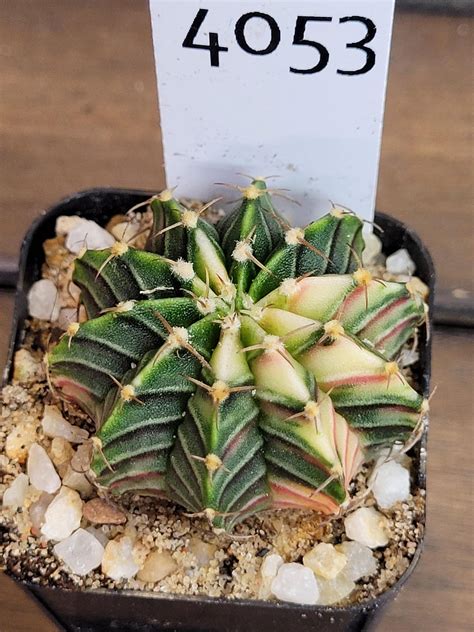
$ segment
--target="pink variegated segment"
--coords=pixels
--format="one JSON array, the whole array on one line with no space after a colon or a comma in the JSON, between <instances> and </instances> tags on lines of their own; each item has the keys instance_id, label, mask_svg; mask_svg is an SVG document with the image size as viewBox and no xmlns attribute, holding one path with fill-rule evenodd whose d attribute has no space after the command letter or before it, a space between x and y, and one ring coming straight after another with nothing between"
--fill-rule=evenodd
<instances>
[{"instance_id":1,"label":"pink variegated segment","mask_svg":"<svg viewBox=\"0 0 474 632\"><path fill-rule=\"evenodd\" d=\"M419 297L410 293L405 284L384 281L372 278L370 273L362 270L352 275L328 275L285 280L279 287L256 304L255 313L266 307L278 308L306 318L324 323L334 319L339 320L347 331L368 342L390 359L397 353L405 341L412 337L415 327L424 319L424 306Z\"/></svg>"},{"instance_id":2,"label":"pink variegated segment","mask_svg":"<svg viewBox=\"0 0 474 632\"><path fill-rule=\"evenodd\" d=\"M360 433L352 429L344 418L336 412L329 396L321 395L319 404L321 412L320 419L321 431L331 442L333 448L339 460L344 477L345 488L347 488L352 480L359 470L364 461L365 456L361 441Z\"/></svg>"},{"instance_id":3,"label":"pink variegated segment","mask_svg":"<svg viewBox=\"0 0 474 632\"><path fill-rule=\"evenodd\" d=\"M369 349L349 335L343 334L334 339L328 344L317 342L307 351L298 358L299 362L313 374L320 388L326 392L331 390L331 396L337 407L337 402L344 398L344 405L373 404L377 403L406 405L416 408L421 404L421 398L406 380L393 362L388 362L381 356ZM349 401L349 393L352 394L353 401Z\"/></svg>"},{"instance_id":4,"label":"pink variegated segment","mask_svg":"<svg viewBox=\"0 0 474 632\"><path fill-rule=\"evenodd\" d=\"M290 380L280 379L280 390L275 392L275 380L269 377L270 370L255 371L254 366L267 357L270 364L273 360L284 375L288 376L288 368L268 352L263 351L261 355L251 363L257 389L257 397L261 398L260 408L261 412L259 424L265 438L267 467L270 486L274 493L273 501L279 506L291 506L308 507L323 502L325 512L330 511L326 501L329 497L332 509L346 499L346 490L363 456L363 452L357 432L350 429L343 417L336 414L330 396L321 392L317 397L315 385L298 401L294 392L289 391ZM272 379L272 397L268 397L268 384L265 379ZM304 376L304 369L300 366L300 373ZM306 384L311 381L306 376Z\"/></svg>"},{"instance_id":5,"label":"pink variegated segment","mask_svg":"<svg viewBox=\"0 0 474 632\"><path fill-rule=\"evenodd\" d=\"M267 349L262 352L259 357L249 363L258 389L259 398L290 405L304 405L311 397L312 381L301 367L284 349L280 351L272 349Z\"/></svg>"},{"instance_id":6,"label":"pink variegated segment","mask_svg":"<svg viewBox=\"0 0 474 632\"><path fill-rule=\"evenodd\" d=\"M270 473L269 476L269 483L274 507L279 508L288 508L309 509L328 515L337 513L339 509L339 505L336 501L326 494L322 492L316 492L305 486L289 480L284 479Z\"/></svg>"},{"instance_id":7,"label":"pink variegated segment","mask_svg":"<svg viewBox=\"0 0 474 632\"><path fill-rule=\"evenodd\" d=\"M325 275L318 277L304 277L300 279L286 279L280 286L257 303L258 307L272 306L281 308L301 316L324 322L331 319L333 315L339 308L344 299L354 286L352 275Z\"/></svg>"},{"instance_id":8,"label":"pink variegated segment","mask_svg":"<svg viewBox=\"0 0 474 632\"><path fill-rule=\"evenodd\" d=\"M92 395L90 390L84 385L64 375L62 375L54 378L53 387L59 389L62 398L68 402L78 404L92 419L96 420L96 423L100 424L100 408Z\"/></svg>"}]
</instances>

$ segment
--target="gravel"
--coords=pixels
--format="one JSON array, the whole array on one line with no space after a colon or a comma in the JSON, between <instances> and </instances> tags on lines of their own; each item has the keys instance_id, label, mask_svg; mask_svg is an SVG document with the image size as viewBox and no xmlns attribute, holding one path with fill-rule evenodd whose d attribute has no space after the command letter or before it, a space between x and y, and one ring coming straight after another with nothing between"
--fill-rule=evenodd
<instances>
[{"instance_id":1,"label":"gravel","mask_svg":"<svg viewBox=\"0 0 474 632\"><path fill-rule=\"evenodd\" d=\"M56 492L61 487L61 480L52 462L45 449L37 443L33 443L29 450L27 465L27 472L32 485L38 490L44 491L50 493Z\"/></svg>"},{"instance_id":2,"label":"gravel","mask_svg":"<svg viewBox=\"0 0 474 632\"><path fill-rule=\"evenodd\" d=\"M93 221L82 218L71 227L66 236L65 246L72 254L78 254L83 248L94 249L103 249L112 246L116 240L112 235Z\"/></svg>"},{"instance_id":3,"label":"gravel","mask_svg":"<svg viewBox=\"0 0 474 632\"><path fill-rule=\"evenodd\" d=\"M360 519L359 510L328 520L304 510L269 511L250 518L238 525L232 535L215 535L204 519L189 517L173 504L130 495L123 498L120 508L127 520L120 524L93 524L83 516L84 504L78 492L65 487L50 494L30 485L24 490L23 509L15 510L14 505L0 507L0 567L17 577L50 586L85 589L98 588L140 590L167 593L235 598L275 598L270 590L278 572L282 573L275 587L281 598L292 598L289 577L297 577L296 598L342 604L362 601L380 594L395 583L408 567L423 536L425 492L413 485L410 496L379 512L375 496L367 490L373 467L367 464L352 483L351 494L363 509L375 514L387 541L372 550L359 542L349 540L343 524ZM54 400L47 384L42 362L51 340L61 334L45 320L31 319L26 325L24 341L14 373L15 381L2 390L3 408L0 425L0 498L25 469L29 449L33 442L44 450L59 477L71 483L72 469L81 471L89 452L87 441L75 448L62 436L48 437L41 424L45 406L55 406L66 423L89 434L95 430L87 416L72 405ZM73 255L65 248L65 238L79 223L67 220L60 223L61 235L45 242L46 262L42 273L57 287L60 308L68 310L70 318L77 307L77 294L71 281ZM321 542L335 546L335 551L347 558L346 564L333 579L325 579L300 563ZM83 572L75 563L84 557L74 557L74 550L82 551L81 542L93 541L102 546L101 564ZM59 533L59 522L54 514L60 500L67 503L65 528ZM141 227L150 226L150 213L137 214ZM46 541L40 532L51 529L56 538ZM412 382L411 368L405 368L404 375ZM97 499L97 490L91 485L91 499ZM381 261L374 241L375 260ZM411 463L408 459L399 460L405 467ZM380 274L391 276L382 268Z\"/></svg>"},{"instance_id":4,"label":"gravel","mask_svg":"<svg viewBox=\"0 0 474 632\"><path fill-rule=\"evenodd\" d=\"M373 493L379 507L385 509L392 507L395 503L406 501L410 494L410 475L409 470L396 461L391 459L378 466L375 473L372 488Z\"/></svg>"},{"instance_id":5,"label":"gravel","mask_svg":"<svg viewBox=\"0 0 474 632\"><path fill-rule=\"evenodd\" d=\"M104 554L104 548L97 538L89 532L83 529L79 528L71 535L54 546L53 550L57 557L64 562L71 572L79 576L85 576L101 564Z\"/></svg>"},{"instance_id":6,"label":"gravel","mask_svg":"<svg viewBox=\"0 0 474 632\"><path fill-rule=\"evenodd\" d=\"M28 294L28 308L30 316L44 320L49 320L53 322L57 320L60 312L60 306L58 300L58 291L54 283L48 279L41 279L32 285Z\"/></svg>"},{"instance_id":7,"label":"gravel","mask_svg":"<svg viewBox=\"0 0 474 632\"><path fill-rule=\"evenodd\" d=\"M80 525L82 516L82 501L78 492L67 487L63 486L60 491L48 506L45 513L45 521L41 529L41 533L48 539L56 541L60 541L65 539L71 535Z\"/></svg>"},{"instance_id":8,"label":"gravel","mask_svg":"<svg viewBox=\"0 0 474 632\"><path fill-rule=\"evenodd\" d=\"M386 517L373 507L362 507L349 514L344 520L344 525L346 534L349 539L360 543L370 548L375 548L382 547L388 544L389 540L389 526Z\"/></svg>"},{"instance_id":9,"label":"gravel","mask_svg":"<svg viewBox=\"0 0 474 632\"><path fill-rule=\"evenodd\" d=\"M271 585L271 591L279 600L302 604L315 605L319 602L320 593L318 583L312 570L298 563L285 563L280 567L276 576Z\"/></svg>"}]
</instances>

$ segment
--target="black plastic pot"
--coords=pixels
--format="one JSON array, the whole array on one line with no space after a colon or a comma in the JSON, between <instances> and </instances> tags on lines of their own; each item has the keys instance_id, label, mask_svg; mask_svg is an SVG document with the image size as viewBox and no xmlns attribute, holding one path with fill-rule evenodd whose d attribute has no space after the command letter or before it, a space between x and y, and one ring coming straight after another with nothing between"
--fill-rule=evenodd
<instances>
[{"instance_id":1,"label":"black plastic pot","mask_svg":"<svg viewBox=\"0 0 474 632\"><path fill-rule=\"evenodd\" d=\"M129 591L95 590L77 591L43 587L23 581L22 586L36 597L54 619L68 631L99 632L106 630L152 632L175 630L182 632L252 632L258 630L269 630L273 632L312 631L351 632L367 629L383 606L395 596L412 572L421 554L421 543L409 567L397 584L378 597L357 605L338 608L245 600L228 600L206 597L188 597ZM54 236L56 218L61 215L77 215L94 220L103 225L114 215L125 212L134 205L151 197L147 191L99 188L80 192L63 200L42 214L33 224L22 244L16 300L8 361L4 377L6 381L11 374L13 353L21 345L25 318L27 314L27 295L30 285L41 277L41 266L44 260L43 241ZM416 234L398 220L378 212L375 220L384 230L381 236L385 252L389 253L401 247L406 247L417 266L417 274L431 288L430 307L433 303L435 273L430 255ZM431 345L423 328L420 343L421 357L417 377L424 394L428 395L431 364ZM414 452L417 485L425 489L426 459L426 433Z\"/></svg>"}]
</instances>

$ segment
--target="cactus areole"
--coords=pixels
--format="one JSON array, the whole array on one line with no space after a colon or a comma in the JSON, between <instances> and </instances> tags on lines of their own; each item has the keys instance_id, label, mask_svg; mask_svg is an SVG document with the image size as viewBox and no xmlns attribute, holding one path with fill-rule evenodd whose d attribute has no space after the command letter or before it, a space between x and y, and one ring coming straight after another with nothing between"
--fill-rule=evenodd
<instances>
[{"instance_id":1,"label":"cactus areole","mask_svg":"<svg viewBox=\"0 0 474 632\"><path fill-rule=\"evenodd\" d=\"M377 280L359 264L364 245L361 220L353 214L337 208L304 228L290 227L274 208L264 179L255 179L243 192L239 206L213 227L200 213L184 208L167 190L149 200L154 219L146 250L139 250L118 241L111 249L81 252L75 263L74 282L79 286L88 321L72 324L49 356L51 385L65 398L79 404L98 424L91 467L99 485L116 495L131 492L170 499L192 514L207 516L215 528L229 530L247 516L269 508L304 508L331 515L347 502L349 482L376 449L409 440L425 411L422 397L405 381L396 364L397 354L425 317L424 301L405 284Z\"/></svg>"}]
</instances>

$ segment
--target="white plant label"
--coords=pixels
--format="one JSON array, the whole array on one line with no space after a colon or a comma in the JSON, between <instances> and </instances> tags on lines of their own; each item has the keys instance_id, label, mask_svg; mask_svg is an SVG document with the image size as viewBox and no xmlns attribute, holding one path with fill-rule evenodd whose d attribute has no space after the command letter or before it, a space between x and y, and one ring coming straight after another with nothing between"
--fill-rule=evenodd
<instances>
[{"instance_id":1,"label":"white plant label","mask_svg":"<svg viewBox=\"0 0 474 632\"><path fill-rule=\"evenodd\" d=\"M302 206L296 206L281 198L274 200L292 219L302 223L326 212L333 202L348 207L365 219L373 219L393 14L394 0L257 1L207 0L150 0L167 186L178 186L177 194L206 200L219 195L232 199L236 193L213 183L246 184L240 173L262 176L276 175L280 178L268 181L270 187L287 189Z\"/></svg>"}]
</instances>

